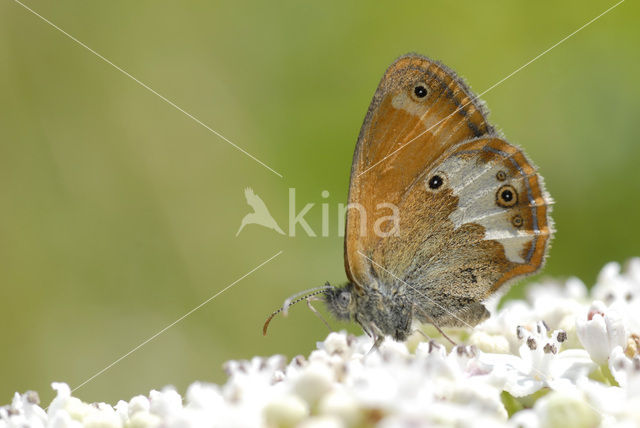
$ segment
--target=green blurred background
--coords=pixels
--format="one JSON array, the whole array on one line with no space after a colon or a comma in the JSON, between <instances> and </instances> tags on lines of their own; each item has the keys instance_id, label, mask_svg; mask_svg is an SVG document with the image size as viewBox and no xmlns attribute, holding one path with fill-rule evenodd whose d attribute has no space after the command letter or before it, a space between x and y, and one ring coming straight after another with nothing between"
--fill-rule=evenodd
<instances>
[{"instance_id":1,"label":"green blurred background","mask_svg":"<svg viewBox=\"0 0 640 428\"><path fill-rule=\"evenodd\" d=\"M38 390L46 404L52 397L50 381L65 381L74 387L282 249L284 253L76 392L83 400L112 402L173 383L182 393L193 380L223 382L223 361L279 353L289 356L309 352L327 330L305 307L296 307L288 319L275 319L269 337L260 336L264 317L295 291L345 279L335 207L346 199L352 153L364 114L383 71L397 56L413 50L441 60L462 74L477 92L481 92L615 3L611 1L522 2L426 1L388 3L328 1L310 3L246 1L212 2L118 1L101 2L28 0L29 6L284 175L280 179L11 0L0 2L0 347L0 404L8 403L14 391ZM640 7L629 0L484 96L494 122L512 142L522 145L538 165L557 204L554 213L558 231L544 275L563 277L577 275L590 285L603 263L639 255L640 176L638 135ZM284 229L288 214L288 187L296 187L298 204L316 203L306 218L319 233L322 201L331 204L331 236L310 238L299 228L294 239L254 225L235 237L241 219L249 210L242 191L249 185L260 195Z\"/></svg>"}]
</instances>

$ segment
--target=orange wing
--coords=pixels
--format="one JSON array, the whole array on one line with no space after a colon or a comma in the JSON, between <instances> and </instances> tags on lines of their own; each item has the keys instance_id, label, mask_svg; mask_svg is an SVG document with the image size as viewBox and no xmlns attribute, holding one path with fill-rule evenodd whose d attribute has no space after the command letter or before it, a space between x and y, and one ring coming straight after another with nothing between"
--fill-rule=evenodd
<instances>
[{"instance_id":1,"label":"orange wing","mask_svg":"<svg viewBox=\"0 0 640 428\"><path fill-rule=\"evenodd\" d=\"M371 103L359 136L352 165L345 239L345 267L348 278L358 289L365 286L369 266L359 252L367 253L367 249L374 248L380 239L374 232L374 218L381 203L398 205L406 189L423 173L426 168L448 149L460 142L473 138L496 135L479 101L459 77L444 65L420 55L410 54L398 59L388 68L381 81Z\"/></svg>"}]
</instances>

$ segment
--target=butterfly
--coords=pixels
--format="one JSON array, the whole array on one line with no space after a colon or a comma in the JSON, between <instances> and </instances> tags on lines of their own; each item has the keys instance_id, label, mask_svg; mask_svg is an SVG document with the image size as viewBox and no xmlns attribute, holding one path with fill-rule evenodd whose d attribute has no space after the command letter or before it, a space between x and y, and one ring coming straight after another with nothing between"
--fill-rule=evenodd
<instances>
[{"instance_id":1,"label":"butterfly","mask_svg":"<svg viewBox=\"0 0 640 428\"><path fill-rule=\"evenodd\" d=\"M339 319L356 321L379 344L387 335L398 341L404 341L412 331L412 322L430 323L437 327L473 327L490 316L482 302L517 279L536 272L543 266L553 232L550 214L552 201L536 168L519 147L508 142L487 120L488 113L483 104L455 72L441 63L417 54L408 54L397 59L386 71L373 97L358 138L352 163L344 249L344 260L348 283L339 287L325 285L301 297L293 296L266 321L263 333L274 315L287 309L293 303L321 295L331 313ZM397 207L398 217L385 230L362 215L375 213L381 203Z\"/></svg>"}]
</instances>

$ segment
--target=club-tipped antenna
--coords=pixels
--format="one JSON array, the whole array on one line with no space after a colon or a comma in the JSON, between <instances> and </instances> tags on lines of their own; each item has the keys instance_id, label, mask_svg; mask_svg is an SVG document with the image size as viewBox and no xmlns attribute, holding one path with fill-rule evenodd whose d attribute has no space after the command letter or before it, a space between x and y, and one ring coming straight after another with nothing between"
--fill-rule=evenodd
<instances>
[{"instance_id":1,"label":"club-tipped antenna","mask_svg":"<svg viewBox=\"0 0 640 428\"><path fill-rule=\"evenodd\" d=\"M281 307L270 315L265 322L263 328L263 336L266 336L268 327L272 319L278 314L282 312L286 317L289 307L296 304L309 298L325 292L326 290L331 288L331 284L327 283L325 285L302 291L291 296L285 300L283 306Z\"/></svg>"}]
</instances>

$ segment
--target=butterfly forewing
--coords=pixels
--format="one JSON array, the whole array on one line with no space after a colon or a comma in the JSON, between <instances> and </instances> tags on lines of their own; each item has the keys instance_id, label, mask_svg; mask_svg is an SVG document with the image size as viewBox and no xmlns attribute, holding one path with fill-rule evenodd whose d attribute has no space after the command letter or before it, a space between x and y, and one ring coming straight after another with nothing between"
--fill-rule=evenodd
<instances>
[{"instance_id":1,"label":"butterfly forewing","mask_svg":"<svg viewBox=\"0 0 640 428\"><path fill-rule=\"evenodd\" d=\"M353 208L348 211L345 245L345 263L347 274L354 285L362 287L367 273L367 265L359 253L372 248L380 238L374 231L374 217L379 211L379 204L397 204L405 191L425 169L450 147L467 139L493 134L481 106L471 92L453 72L443 65L419 55L408 55L398 59L385 73L376 92L364 122L356 147L352 166L349 199L350 204L357 204L360 210ZM361 213L366 212L366 220Z\"/></svg>"}]
</instances>

